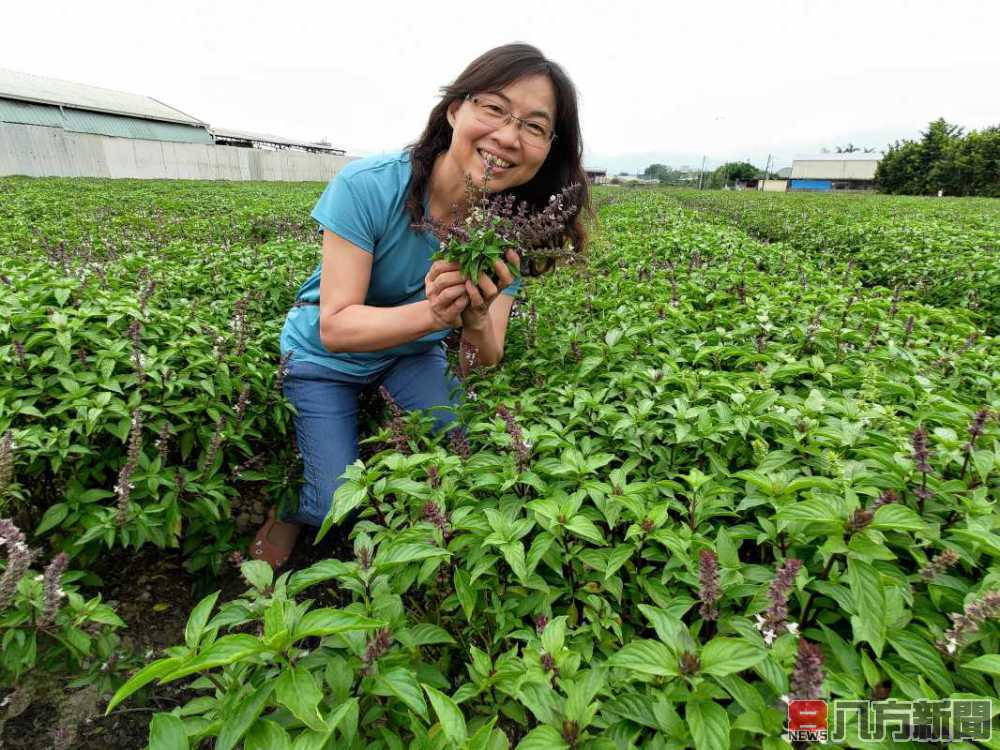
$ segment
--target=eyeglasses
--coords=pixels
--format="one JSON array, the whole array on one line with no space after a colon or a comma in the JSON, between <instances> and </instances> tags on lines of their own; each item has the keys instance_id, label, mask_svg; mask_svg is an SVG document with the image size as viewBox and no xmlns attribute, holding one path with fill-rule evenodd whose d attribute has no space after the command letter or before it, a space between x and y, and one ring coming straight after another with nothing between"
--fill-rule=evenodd
<instances>
[{"instance_id":1,"label":"eyeglasses","mask_svg":"<svg viewBox=\"0 0 1000 750\"><path fill-rule=\"evenodd\" d=\"M521 140L524 145L539 148L546 148L555 138L555 133L549 124L539 119L521 118L510 112L500 98L486 94L466 96L474 104L474 112L478 120L484 124L498 128L506 126L513 120L517 121Z\"/></svg>"}]
</instances>

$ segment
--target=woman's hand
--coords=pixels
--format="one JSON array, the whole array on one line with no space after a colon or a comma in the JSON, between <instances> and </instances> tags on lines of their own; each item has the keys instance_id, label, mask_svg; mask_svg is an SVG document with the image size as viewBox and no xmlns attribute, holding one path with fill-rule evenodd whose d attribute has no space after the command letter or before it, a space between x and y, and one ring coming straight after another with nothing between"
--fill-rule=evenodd
<instances>
[{"instance_id":1,"label":"woman's hand","mask_svg":"<svg viewBox=\"0 0 1000 750\"><path fill-rule=\"evenodd\" d=\"M514 277L506 263L497 260L494 267L497 277L496 283L484 273L480 277L478 284L474 284L469 280L464 281L464 289L469 300L468 305L461 314L462 327L472 330L482 330L489 322L489 312L490 306L499 293L514 282ZM508 250L506 254L507 260L516 267L520 267L520 257L514 250Z\"/></svg>"},{"instance_id":2,"label":"woman's hand","mask_svg":"<svg viewBox=\"0 0 1000 750\"><path fill-rule=\"evenodd\" d=\"M435 261L425 277L425 294L430 303L432 315L441 328L453 328L462 325L462 314L470 302L461 273L459 264L445 261Z\"/></svg>"}]
</instances>

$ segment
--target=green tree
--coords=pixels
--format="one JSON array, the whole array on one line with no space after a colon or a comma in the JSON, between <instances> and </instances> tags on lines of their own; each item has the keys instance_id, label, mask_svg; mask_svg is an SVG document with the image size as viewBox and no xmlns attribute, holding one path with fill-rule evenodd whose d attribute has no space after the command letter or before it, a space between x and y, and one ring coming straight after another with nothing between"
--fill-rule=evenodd
<instances>
[{"instance_id":1,"label":"green tree","mask_svg":"<svg viewBox=\"0 0 1000 750\"><path fill-rule=\"evenodd\" d=\"M746 180L760 178L763 171L748 162L727 162L715 170L710 177L708 182L710 188L720 188L726 184L731 184L737 180Z\"/></svg>"},{"instance_id":2,"label":"green tree","mask_svg":"<svg viewBox=\"0 0 1000 750\"><path fill-rule=\"evenodd\" d=\"M922 194L923 173L922 168L921 144L907 140L897 141L889 146L876 168L875 183L880 191L893 194Z\"/></svg>"},{"instance_id":3,"label":"green tree","mask_svg":"<svg viewBox=\"0 0 1000 750\"><path fill-rule=\"evenodd\" d=\"M643 172L643 176L649 179L655 179L664 185L681 183L682 172L674 169L666 165L657 163L649 165Z\"/></svg>"},{"instance_id":4,"label":"green tree","mask_svg":"<svg viewBox=\"0 0 1000 750\"><path fill-rule=\"evenodd\" d=\"M648 179L661 179L661 176L668 174L671 170L667 165L657 163L647 166L643 172L643 176Z\"/></svg>"},{"instance_id":5,"label":"green tree","mask_svg":"<svg viewBox=\"0 0 1000 750\"><path fill-rule=\"evenodd\" d=\"M940 189L954 188L954 177L946 171L941 171L940 167L951 158L951 153L957 142L962 136L963 129L957 125L950 124L942 117L929 124L927 131L922 133L921 148L920 154L924 178L923 193L928 194L935 193Z\"/></svg>"},{"instance_id":6,"label":"green tree","mask_svg":"<svg viewBox=\"0 0 1000 750\"><path fill-rule=\"evenodd\" d=\"M890 146L877 168L875 178L877 187L883 192L900 194L933 195L940 190L949 195L971 195L1000 196L1000 127L996 126L964 135L961 127L940 118L928 124L919 141L898 141Z\"/></svg>"},{"instance_id":7,"label":"green tree","mask_svg":"<svg viewBox=\"0 0 1000 750\"><path fill-rule=\"evenodd\" d=\"M929 181L932 185L937 184L947 195L1000 197L1000 125L978 131L973 131L949 144L941 157L930 169Z\"/></svg>"}]
</instances>

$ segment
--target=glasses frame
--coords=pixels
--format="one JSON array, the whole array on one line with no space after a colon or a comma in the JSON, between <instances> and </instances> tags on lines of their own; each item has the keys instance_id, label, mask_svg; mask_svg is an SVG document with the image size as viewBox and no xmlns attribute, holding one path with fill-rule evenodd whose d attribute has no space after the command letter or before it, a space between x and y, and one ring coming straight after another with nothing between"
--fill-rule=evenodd
<instances>
[{"instance_id":1,"label":"glasses frame","mask_svg":"<svg viewBox=\"0 0 1000 750\"><path fill-rule=\"evenodd\" d=\"M531 118L522 118L515 115L505 106L500 105L502 109L506 112L501 127L506 127L513 120L518 122L518 133L524 145L529 146L535 145L524 140L523 135L523 128ZM554 127L551 134L546 142L537 146L539 148L546 148L550 147L557 137ZM465 95L464 99L471 101L477 108L480 107L478 100L484 94L470 94Z\"/></svg>"}]
</instances>

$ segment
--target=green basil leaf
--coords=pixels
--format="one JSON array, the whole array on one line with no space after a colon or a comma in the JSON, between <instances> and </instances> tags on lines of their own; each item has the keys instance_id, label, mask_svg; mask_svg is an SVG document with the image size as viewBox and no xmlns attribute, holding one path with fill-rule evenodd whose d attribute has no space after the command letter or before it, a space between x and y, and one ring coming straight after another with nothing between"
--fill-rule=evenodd
<instances>
[{"instance_id":1,"label":"green basil leaf","mask_svg":"<svg viewBox=\"0 0 1000 750\"><path fill-rule=\"evenodd\" d=\"M313 675L300 664L292 668L287 668L282 671L276 683L276 697L279 703L289 709L293 715L305 724L309 728L321 733L326 731L327 727L318 709L319 704L322 699L322 692Z\"/></svg>"},{"instance_id":2,"label":"green basil leaf","mask_svg":"<svg viewBox=\"0 0 1000 750\"><path fill-rule=\"evenodd\" d=\"M291 750L291 740L285 729L275 722L268 719L258 719L247 733L244 739L244 750Z\"/></svg>"},{"instance_id":3,"label":"green basil leaf","mask_svg":"<svg viewBox=\"0 0 1000 750\"><path fill-rule=\"evenodd\" d=\"M267 682L252 692L249 697L239 702L235 710L225 717L217 738L215 748L217 750L231 750L257 720L264 708L274 688L274 683Z\"/></svg>"},{"instance_id":4,"label":"green basil leaf","mask_svg":"<svg viewBox=\"0 0 1000 750\"><path fill-rule=\"evenodd\" d=\"M724 676L734 674L753 667L764 659L766 655L766 651L748 640L722 637L715 637L703 649L700 656L701 672L707 674L717 676Z\"/></svg>"},{"instance_id":5,"label":"green basil leaf","mask_svg":"<svg viewBox=\"0 0 1000 750\"><path fill-rule=\"evenodd\" d=\"M150 726L149 750L189 750L190 746L182 720L174 715L165 713L158 713L153 716Z\"/></svg>"},{"instance_id":6,"label":"green basil leaf","mask_svg":"<svg viewBox=\"0 0 1000 750\"><path fill-rule=\"evenodd\" d=\"M696 700L686 703L686 722L693 738L696 750L725 750L730 747L730 724L729 717L724 708L713 702Z\"/></svg>"},{"instance_id":7,"label":"green basil leaf","mask_svg":"<svg viewBox=\"0 0 1000 750\"><path fill-rule=\"evenodd\" d=\"M190 614L185 629L185 641L187 646L192 649L197 648L201 637L204 631L212 610L219 595L218 591L205 597L196 605Z\"/></svg>"},{"instance_id":8,"label":"green basil leaf","mask_svg":"<svg viewBox=\"0 0 1000 750\"><path fill-rule=\"evenodd\" d=\"M458 705L447 695L427 685L423 685L423 689L427 694L445 734L451 742L460 745L467 740L467 729L464 717Z\"/></svg>"},{"instance_id":9,"label":"green basil leaf","mask_svg":"<svg viewBox=\"0 0 1000 750\"><path fill-rule=\"evenodd\" d=\"M626 645L612 656L608 662L610 666L628 669L636 673L658 676L675 676L679 674L677 663L677 659L667 646L659 641L649 640L635 640Z\"/></svg>"}]
</instances>

